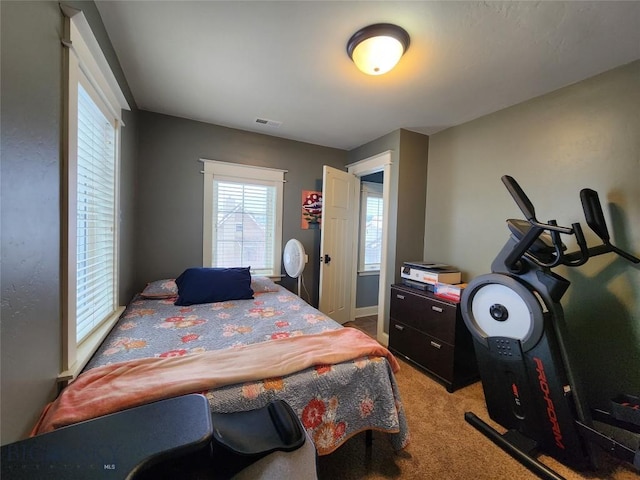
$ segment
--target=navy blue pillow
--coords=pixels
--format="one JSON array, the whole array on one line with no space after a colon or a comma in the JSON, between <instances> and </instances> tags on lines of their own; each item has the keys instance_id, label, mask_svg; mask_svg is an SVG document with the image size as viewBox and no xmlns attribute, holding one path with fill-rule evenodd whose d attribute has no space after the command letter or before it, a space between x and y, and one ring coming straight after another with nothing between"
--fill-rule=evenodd
<instances>
[{"instance_id":1,"label":"navy blue pillow","mask_svg":"<svg viewBox=\"0 0 640 480\"><path fill-rule=\"evenodd\" d=\"M190 268L184 271L175 281L178 288L178 298L174 304L178 306L187 306L197 304L218 302L241 299L252 299L254 293L251 287L251 277L249 267L239 267L237 268Z\"/></svg>"}]
</instances>

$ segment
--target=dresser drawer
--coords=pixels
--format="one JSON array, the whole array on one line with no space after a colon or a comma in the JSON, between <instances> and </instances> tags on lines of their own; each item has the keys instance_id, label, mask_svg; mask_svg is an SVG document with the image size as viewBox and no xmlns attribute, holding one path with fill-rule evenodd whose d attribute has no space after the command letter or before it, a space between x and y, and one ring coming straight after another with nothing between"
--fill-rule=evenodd
<instances>
[{"instance_id":1,"label":"dresser drawer","mask_svg":"<svg viewBox=\"0 0 640 480\"><path fill-rule=\"evenodd\" d=\"M478 379L477 366L470 333L464 324L460 312L459 304L437 298L431 293L411 288L405 285L395 284L391 286L389 334L389 348L393 353L410 361L446 385L447 391L451 392Z\"/></svg>"},{"instance_id":2,"label":"dresser drawer","mask_svg":"<svg viewBox=\"0 0 640 480\"><path fill-rule=\"evenodd\" d=\"M454 347L451 345L429 335L423 333L407 325L400 323L392 318L390 322L389 345L391 350L412 361L418 365L448 382L452 382L454 373Z\"/></svg>"},{"instance_id":3,"label":"dresser drawer","mask_svg":"<svg viewBox=\"0 0 640 480\"><path fill-rule=\"evenodd\" d=\"M456 306L412 292L397 288L392 288L391 292L390 313L391 318L447 343L453 344L455 340Z\"/></svg>"}]
</instances>

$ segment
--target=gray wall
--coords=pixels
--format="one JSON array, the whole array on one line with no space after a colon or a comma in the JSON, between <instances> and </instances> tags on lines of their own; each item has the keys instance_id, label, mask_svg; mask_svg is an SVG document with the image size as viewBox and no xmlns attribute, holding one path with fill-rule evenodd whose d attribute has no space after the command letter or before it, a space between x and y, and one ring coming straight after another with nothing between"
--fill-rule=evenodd
<instances>
[{"instance_id":1,"label":"gray wall","mask_svg":"<svg viewBox=\"0 0 640 480\"><path fill-rule=\"evenodd\" d=\"M61 367L61 219L60 214L62 161L61 157L62 79L62 48L60 42L63 18L57 2L15 2L1 1L0 5L1 29L1 158L1 252L2 260L1 283L1 412L0 443L5 444L23 437L32 427L45 404L54 398L57 386L56 379ZM132 154L135 139L127 134L135 129L135 114L129 114L124 117L129 126L122 131L122 230L121 248L122 260L129 263L121 267L120 302L128 302L133 289L131 279L132 268L130 262L133 247L130 236L133 210ZM93 3L69 2L86 10L87 17L119 79L123 79Z\"/></svg>"},{"instance_id":2,"label":"gray wall","mask_svg":"<svg viewBox=\"0 0 640 480\"><path fill-rule=\"evenodd\" d=\"M585 224L578 194L581 188L590 187L598 192L614 243L640 256L640 60L633 63L527 102L431 136L430 140L424 256L456 265L462 269L466 280L490 271L490 263L507 239L506 218L523 218L499 179L507 173L516 178L532 201L541 220L557 219L563 226L578 221ZM563 302L574 349L592 406L606 407L609 398L621 392L640 393L640 268L610 254L593 259L583 267L557 270L573 283ZM587 238L591 245L598 244L595 237L585 225Z\"/></svg>"},{"instance_id":3,"label":"gray wall","mask_svg":"<svg viewBox=\"0 0 640 480\"><path fill-rule=\"evenodd\" d=\"M309 294L302 297L317 306L317 286L319 271L319 252L320 230L301 230L301 190L322 190L322 164L344 169L347 156L346 151L319 146L148 112L140 112L139 146L138 221L137 227L136 282L142 288L147 281L178 276L185 268L202 265L202 248L203 182L201 158L289 170L285 176L284 203L283 244L292 237L302 242L309 257L303 276ZM295 293L298 283L287 277L281 283Z\"/></svg>"},{"instance_id":4,"label":"gray wall","mask_svg":"<svg viewBox=\"0 0 640 480\"><path fill-rule=\"evenodd\" d=\"M374 307L378 305L378 296L380 275L367 274L369 275L359 275L357 279L356 288L356 308Z\"/></svg>"},{"instance_id":5,"label":"gray wall","mask_svg":"<svg viewBox=\"0 0 640 480\"><path fill-rule=\"evenodd\" d=\"M424 246L424 222L426 193L429 137L421 134L401 129L399 164L397 222L396 267L394 271L395 282L401 282L400 268L405 261L411 261L420 260Z\"/></svg>"}]
</instances>

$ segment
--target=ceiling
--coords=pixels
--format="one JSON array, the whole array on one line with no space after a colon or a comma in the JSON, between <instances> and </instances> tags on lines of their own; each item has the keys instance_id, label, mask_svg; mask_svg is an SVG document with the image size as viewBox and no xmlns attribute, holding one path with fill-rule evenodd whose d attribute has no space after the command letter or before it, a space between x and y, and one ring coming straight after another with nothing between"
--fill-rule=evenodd
<instances>
[{"instance_id":1,"label":"ceiling","mask_svg":"<svg viewBox=\"0 0 640 480\"><path fill-rule=\"evenodd\" d=\"M426 1L395 2L335 1L122 1L97 1L96 3L139 109L146 110L289 139L348 150L402 127L429 135L557 89L640 58L640 2L584 1L500 2ZM410 33L412 43L396 68L383 76L368 76L358 71L346 54L346 43L352 34L369 23L397 23ZM257 118L275 121L276 125L256 123Z\"/></svg>"}]
</instances>

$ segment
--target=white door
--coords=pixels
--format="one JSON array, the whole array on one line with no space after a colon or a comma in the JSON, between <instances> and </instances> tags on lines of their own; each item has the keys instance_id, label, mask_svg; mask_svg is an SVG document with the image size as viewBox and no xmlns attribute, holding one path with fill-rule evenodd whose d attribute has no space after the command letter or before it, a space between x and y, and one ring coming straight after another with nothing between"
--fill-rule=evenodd
<instances>
[{"instance_id":1,"label":"white door","mask_svg":"<svg viewBox=\"0 0 640 480\"><path fill-rule=\"evenodd\" d=\"M357 209L359 199L358 194L360 181L357 176L328 166L323 166L323 198L320 255L319 310L341 324L351 320L352 295L356 249Z\"/></svg>"}]
</instances>

